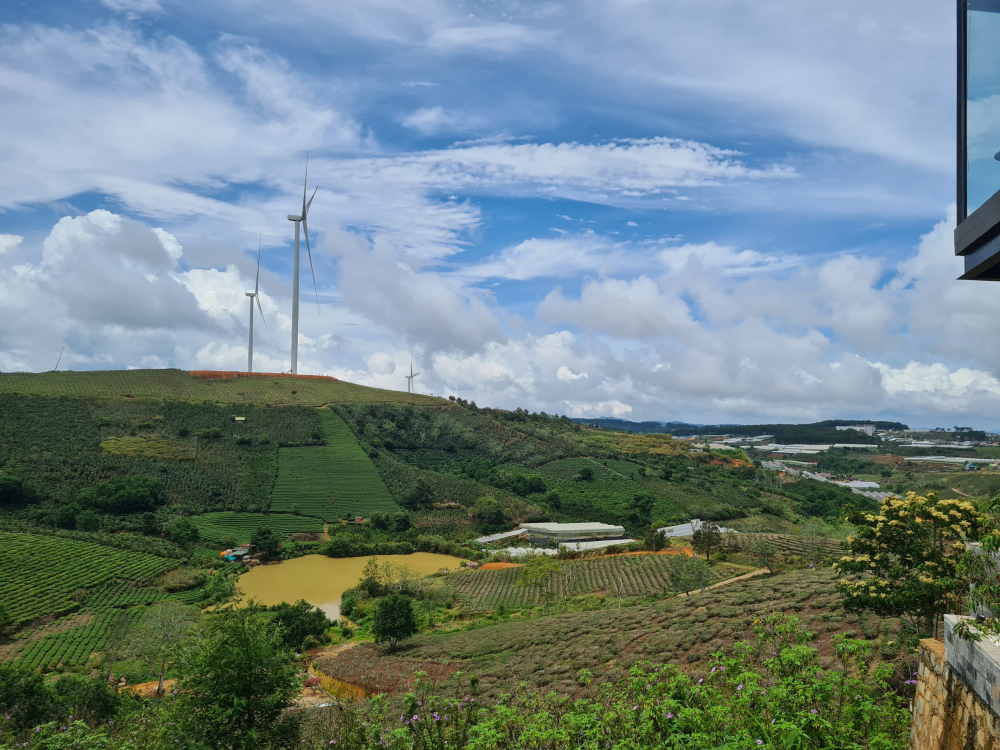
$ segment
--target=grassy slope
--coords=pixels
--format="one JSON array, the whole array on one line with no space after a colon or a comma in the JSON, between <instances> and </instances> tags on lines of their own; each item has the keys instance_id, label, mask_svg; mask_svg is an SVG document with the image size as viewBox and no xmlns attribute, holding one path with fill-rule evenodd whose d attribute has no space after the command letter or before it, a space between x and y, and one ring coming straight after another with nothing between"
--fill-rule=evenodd
<instances>
[{"instance_id":1,"label":"grassy slope","mask_svg":"<svg viewBox=\"0 0 1000 750\"><path fill-rule=\"evenodd\" d=\"M334 403L388 402L430 406L449 403L442 399L416 394L372 388L332 379L311 379L307 376L274 375L223 379L203 379L181 370L161 370L101 371L28 373L0 373L0 392L38 395L119 398L160 398L227 403L266 403L274 405L296 405L317 406Z\"/></svg>"}]
</instances>

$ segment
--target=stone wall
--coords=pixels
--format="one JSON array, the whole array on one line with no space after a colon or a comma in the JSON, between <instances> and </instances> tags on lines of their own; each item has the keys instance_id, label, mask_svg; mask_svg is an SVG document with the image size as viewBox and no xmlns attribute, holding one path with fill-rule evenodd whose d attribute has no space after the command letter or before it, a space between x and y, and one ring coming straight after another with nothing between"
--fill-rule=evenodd
<instances>
[{"instance_id":1,"label":"stone wall","mask_svg":"<svg viewBox=\"0 0 1000 750\"><path fill-rule=\"evenodd\" d=\"M1000 663L993 659L992 651L1000 652L995 646L953 639L949 644L929 639L920 642L920 658L911 742L911 750L1000 750L1000 715L991 706L1000 695L991 685L989 675L1000 675ZM945 622L946 633L950 633L955 621Z\"/></svg>"}]
</instances>

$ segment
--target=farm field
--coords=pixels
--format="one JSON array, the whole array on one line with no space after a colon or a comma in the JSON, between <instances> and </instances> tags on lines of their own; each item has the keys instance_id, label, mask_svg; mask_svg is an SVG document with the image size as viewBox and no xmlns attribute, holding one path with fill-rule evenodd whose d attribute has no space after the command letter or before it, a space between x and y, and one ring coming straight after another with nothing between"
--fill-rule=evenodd
<instances>
[{"instance_id":1,"label":"farm field","mask_svg":"<svg viewBox=\"0 0 1000 750\"><path fill-rule=\"evenodd\" d=\"M29 373L0 373L0 393L11 393L85 397L170 399L227 403L318 406L330 403L392 402L425 405L439 405L447 402L437 398L398 391L381 390L329 378L259 373L248 376L244 373L224 372L192 373L180 370L158 370L102 371Z\"/></svg>"},{"instance_id":2,"label":"farm field","mask_svg":"<svg viewBox=\"0 0 1000 750\"><path fill-rule=\"evenodd\" d=\"M567 578L571 597L597 593L613 595L619 579L624 583L624 596L628 598L641 598L666 595L673 592L668 582L668 568L675 555L652 554L648 555L620 555L562 563ZM479 570L458 572L450 575L446 584L461 604L464 611L473 612L492 611L502 607L513 609L535 606L542 601L540 592L536 588L517 586L522 570L519 566L497 570ZM725 563L716 563L710 568L718 581L750 572L753 568ZM554 585L560 599L567 581L560 577Z\"/></svg>"},{"instance_id":3,"label":"farm field","mask_svg":"<svg viewBox=\"0 0 1000 750\"><path fill-rule=\"evenodd\" d=\"M156 586L148 586L140 587L121 581L114 581L97 590L93 590L87 597L84 609L88 612L100 614L114 610L152 604L167 599L170 595Z\"/></svg>"},{"instance_id":4,"label":"farm field","mask_svg":"<svg viewBox=\"0 0 1000 750\"><path fill-rule=\"evenodd\" d=\"M494 698L523 681L533 687L569 695L595 695L600 684L620 678L631 666L642 660L674 663L694 672L704 668L707 656L746 636L754 619L776 611L799 617L805 628L817 635L813 641L825 658L833 659L832 637L844 631L877 639L884 624L890 633L880 643L882 658L897 660L915 657L899 655L898 622L871 618L863 623L839 608L832 569L799 570L772 576L762 576L704 592L632 606L554 615L525 620L513 616L493 625L466 630L419 635L403 647L398 657L383 657L381 652L367 645L356 647L346 673L341 674L335 658L324 664L324 672L342 680L364 672L364 665L358 662L368 656L370 670L414 672L430 661L458 666L464 673L478 675L484 697ZM588 669L595 678L588 688L577 679L581 669Z\"/></svg>"},{"instance_id":5,"label":"farm field","mask_svg":"<svg viewBox=\"0 0 1000 750\"><path fill-rule=\"evenodd\" d=\"M334 504L324 447L279 448L278 461L278 470L271 499L270 510L275 512L290 513L294 512L319 518L325 521L337 521L338 517Z\"/></svg>"},{"instance_id":6,"label":"farm field","mask_svg":"<svg viewBox=\"0 0 1000 750\"><path fill-rule=\"evenodd\" d=\"M327 409L320 409L319 413L327 442L326 455L327 466L337 514L342 517L352 518L356 516L369 517L376 512L393 512L399 510L371 459L361 447L348 426L336 413Z\"/></svg>"},{"instance_id":7,"label":"farm field","mask_svg":"<svg viewBox=\"0 0 1000 750\"><path fill-rule=\"evenodd\" d=\"M149 580L178 565L180 561L166 559L143 553L121 550L95 544L51 536L4 532L0 531L0 598L15 623L20 624L40 616L66 613L80 605L75 593L79 590L97 587L116 579L140 582Z\"/></svg>"},{"instance_id":8,"label":"farm field","mask_svg":"<svg viewBox=\"0 0 1000 750\"><path fill-rule=\"evenodd\" d=\"M27 644L13 659L18 666L44 672L59 668L73 668L85 665L94 653L105 650L111 641L122 638L132 626L136 624L145 612L145 607L113 610L95 616L85 625L62 632L44 636Z\"/></svg>"},{"instance_id":9,"label":"farm field","mask_svg":"<svg viewBox=\"0 0 1000 750\"><path fill-rule=\"evenodd\" d=\"M248 542L253 532L260 526L266 526L278 533L286 535L297 532L308 532L321 533L323 529L323 522L315 517L282 513L244 513L220 512L191 517L191 519L200 532L203 541L218 545L241 544Z\"/></svg>"}]
</instances>

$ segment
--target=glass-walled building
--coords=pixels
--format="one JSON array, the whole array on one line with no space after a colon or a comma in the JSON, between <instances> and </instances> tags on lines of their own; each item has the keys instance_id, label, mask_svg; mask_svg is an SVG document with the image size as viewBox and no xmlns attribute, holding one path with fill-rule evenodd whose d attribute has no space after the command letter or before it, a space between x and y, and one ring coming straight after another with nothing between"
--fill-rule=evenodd
<instances>
[{"instance_id":1,"label":"glass-walled building","mask_svg":"<svg viewBox=\"0 0 1000 750\"><path fill-rule=\"evenodd\" d=\"M1000 0L958 0L958 120L957 187L958 225L955 235L956 253L965 259L965 271L962 278L1000 280Z\"/></svg>"}]
</instances>

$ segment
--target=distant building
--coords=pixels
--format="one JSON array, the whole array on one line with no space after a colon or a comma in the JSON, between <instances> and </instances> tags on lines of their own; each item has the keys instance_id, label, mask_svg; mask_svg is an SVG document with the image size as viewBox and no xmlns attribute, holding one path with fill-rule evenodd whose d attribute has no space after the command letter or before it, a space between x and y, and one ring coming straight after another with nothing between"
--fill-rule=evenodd
<instances>
[{"instance_id":1,"label":"distant building","mask_svg":"<svg viewBox=\"0 0 1000 750\"><path fill-rule=\"evenodd\" d=\"M625 539L625 529L621 526L598 523L524 523L520 524L520 530L527 532L530 540L563 542L586 542L609 539Z\"/></svg>"},{"instance_id":2,"label":"distant building","mask_svg":"<svg viewBox=\"0 0 1000 750\"><path fill-rule=\"evenodd\" d=\"M848 425L836 426L836 430L855 430L863 433L869 436L874 436L876 429L876 424L856 424L854 425Z\"/></svg>"},{"instance_id":3,"label":"distant building","mask_svg":"<svg viewBox=\"0 0 1000 750\"><path fill-rule=\"evenodd\" d=\"M656 530L668 537L683 537L693 535L705 522L698 519L693 519L688 523L673 526L660 528ZM719 526L720 532L728 532L739 533L734 530Z\"/></svg>"}]
</instances>

